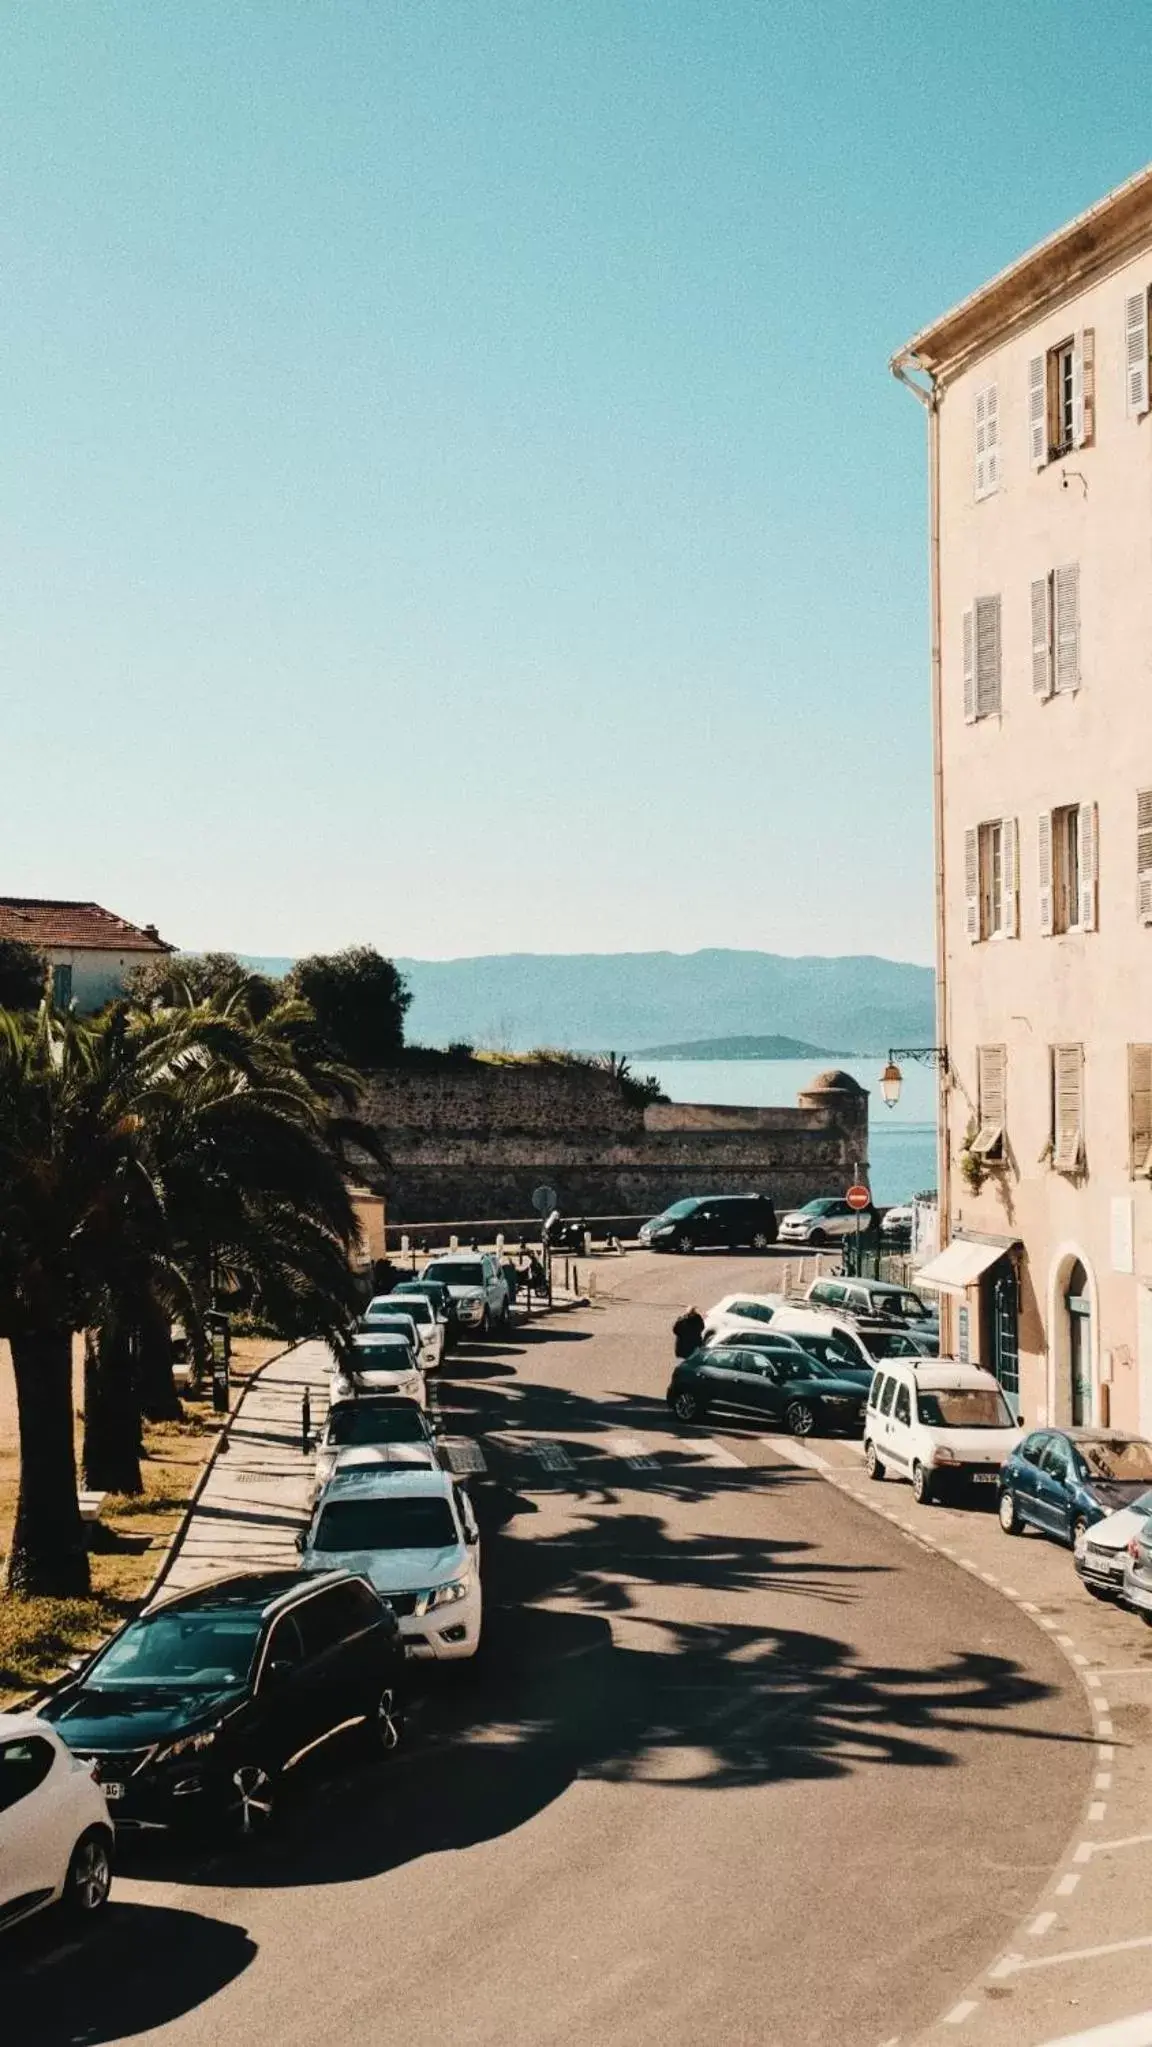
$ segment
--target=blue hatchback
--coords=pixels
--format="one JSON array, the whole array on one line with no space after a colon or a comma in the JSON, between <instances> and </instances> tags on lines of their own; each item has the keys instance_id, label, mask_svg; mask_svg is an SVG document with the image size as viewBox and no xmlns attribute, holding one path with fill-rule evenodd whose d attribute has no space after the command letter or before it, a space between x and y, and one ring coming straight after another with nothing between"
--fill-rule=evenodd
<instances>
[{"instance_id":1,"label":"blue hatchback","mask_svg":"<svg viewBox=\"0 0 1152 2047\"><path fill-rule=\"evenodd\" d=\"M1016 1535L1029 1525L1074 1545L1077 1535L1108 1514L1131 1504L1152 1485L1152 1444L1142 1438L1107 1430L1076 1428L1036 1430L1026 1436L1000 1468L999 1519L1005 1533Z\"/></svg>"}]
</instances>

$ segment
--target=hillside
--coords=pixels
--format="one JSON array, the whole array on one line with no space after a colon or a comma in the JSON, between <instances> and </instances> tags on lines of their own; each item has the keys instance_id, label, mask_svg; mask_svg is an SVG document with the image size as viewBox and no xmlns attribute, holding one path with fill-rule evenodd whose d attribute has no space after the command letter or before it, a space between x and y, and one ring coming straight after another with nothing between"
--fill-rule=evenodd
<instances>
[{"instance_id":1,"label":"hillside","mask_svg":"<svg viewBox=\"0 0 1152 2047\"><path fill-rule=\"evenodd\" d=\"M745 1035L694 1040L678 1043L637 1048L635 1056L641 1058L718 1061L823 1059L841 1055L801 1040L777 1034L763 1036Z\"/></svg>"},{"instance_id":2,"label":"hillside","mask_svg":"<svg viewBox=\"0 0 1152 2047\"><path fill-rule=\"evenodd\" d=\"M889 1045L934 1042L933 976L930 968L868 956L793 958L761 952L712 949L684 955L665 952L593 955L514 954L431 961L396 958L414 993L407 1029L411 1040L435 1045L457 1040L518 1051L544 1045L578 1049L627 1051L744 1035L793 1037L807 1045L836 1047L841 1054L885 1052ZM291 961L252 959L263 971L284 972Z\"/></svg>"}]
</instances>

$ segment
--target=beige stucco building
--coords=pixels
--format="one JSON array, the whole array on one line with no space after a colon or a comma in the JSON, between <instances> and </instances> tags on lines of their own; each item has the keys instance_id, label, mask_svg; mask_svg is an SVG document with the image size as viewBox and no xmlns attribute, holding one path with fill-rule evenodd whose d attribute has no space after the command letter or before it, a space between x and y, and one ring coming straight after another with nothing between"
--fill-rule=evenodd
<instances>
[{"instance_id":1,"label":"beige stucco building","mask_svg":"<svg viewBox=\"0 0 1152 2047\"><path fill-rule=\"evenodd\" d=\"M1029 1423L1091 1421L1152 1430L1152 482L1148 308L1152 289L1152 168L1110 195L909 342L892 367L923 399L928 424L936 820L941 1233L946 1343L996 1368Z\"/></svg>"},{"instance_id":2,"label":"beige stucco building","mask_svg":"<svg viewBox=\"0 0 1152 2047\"><path fill-rule=\"evenodd\" d=\"M33 946L45 955L51 969L54 998L60 1008L72 1006L81 1014L91 1013L123 994L131 969L176 950L160 937L154 925L139 927L89 901L0 897L0 937Z\"/></svg>"}]
</instances>

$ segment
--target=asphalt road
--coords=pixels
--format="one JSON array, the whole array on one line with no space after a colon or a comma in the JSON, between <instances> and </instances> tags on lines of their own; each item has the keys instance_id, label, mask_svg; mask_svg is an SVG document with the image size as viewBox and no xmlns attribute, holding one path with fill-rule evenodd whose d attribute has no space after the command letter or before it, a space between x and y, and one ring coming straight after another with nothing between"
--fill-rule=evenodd
<instances>
[{"instance_id":1,"label":"asphalt road","mask_svg":"<svg viewBox=\"0 0 1152 2047\"><path fill-rule=\"evenodd\" d=\"M1093 1764L1085 1712L1058 1652L1001 1597L805 1471L780 1462L755 1433L679 1430L664 1409L672 1315L690 1293L705 1305L758 1270L750 1259L634 1257L597 1270L618 1296L453 1360L440 1388L447 1425L482 1444L474 1495L483 1526L488 1629L481 1666L430 1674L406 1757L316 1789L274 1844L192 1860L133 1859L101 1936L69 1956L43 1930L10 1953L3 2036L10 2047L83 2047L144 2036L159 2047L303 2047L354 2040L435 2047L679 2047L906 2042L945 2007L1031 1905L1064 1846Z\"/></svg>"}]
</instances>

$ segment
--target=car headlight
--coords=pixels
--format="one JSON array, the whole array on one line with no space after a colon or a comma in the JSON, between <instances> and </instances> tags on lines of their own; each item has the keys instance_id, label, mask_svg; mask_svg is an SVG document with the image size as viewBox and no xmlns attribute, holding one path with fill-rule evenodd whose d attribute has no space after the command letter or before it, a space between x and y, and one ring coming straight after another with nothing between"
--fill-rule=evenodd
<instances>
[{"instance_id":1,"label":"car headlight","mask_svg":"<svg viewBox=\"0 0 1152 2047\"><path fill-rule=\"evenodd\" d=\"M208 1749L215 1741L220 1730L218 1725L182 1738L157 1752L153 1760L155 1764L161 1764Z\"/></svg>"},{"instance_id":2,"label":"car headlight","mask_svg":"<svg viewBox=\"0 0 1152 2047\"><path fill-rule=\"evenodd\" d=\"M471 1577L463 1577L428 1590L419 1597L417 1611L427 1612L439 1607L458 1602L466 1598L471 1588Z\"/></svg>"},{"instance_id":3,"label":"car headlight","mask_svg":"<svg viewBox=\"0 0 1152 2047\"><path fill-rule=\"evenodd\" d=\"M675 1234L675 1225L663 1225L652 1230L650 1234L657 1237L671 1236Z\"/></svg>"},{"instance_id":4,"label":"car headlight","mask_svg":"<svg viewBox=\"0 0 1152 2047\"><path fill-rule=\"evenodd\" d=\"M956 1455L951 1449L944 1446L937 1446L934 1455L934 1461L938 1464L952 1464L958 1461Z\"/></svg>"}]
</instances>

